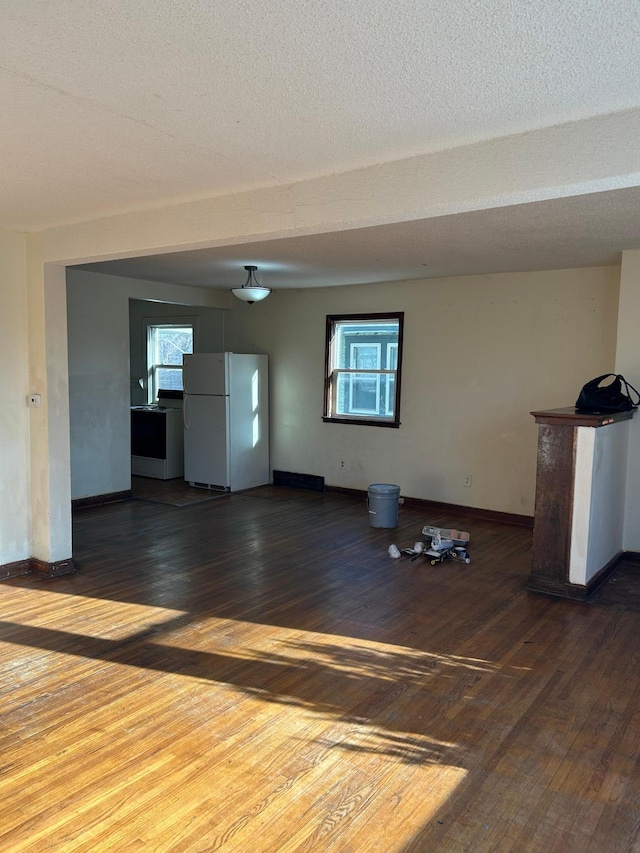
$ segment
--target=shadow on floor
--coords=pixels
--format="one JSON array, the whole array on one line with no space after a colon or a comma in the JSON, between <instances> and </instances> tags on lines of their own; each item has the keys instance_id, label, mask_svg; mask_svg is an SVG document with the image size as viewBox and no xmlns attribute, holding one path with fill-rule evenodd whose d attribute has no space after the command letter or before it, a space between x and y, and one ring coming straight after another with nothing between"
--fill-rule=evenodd
<instances>
[{"instance_id":1,"label":"shadow on floor","mask_svg":"<svg viewBox=\"0 0 640 853\"><path fill-rule=\"evenodd\" d=\"M160 480L153 478L137 476L132 476L132 499L180 507L200 503L222 497L226 497L229 493L211 491L206 489L193 487L183 479Z\"/></svg>"}]
</instances>

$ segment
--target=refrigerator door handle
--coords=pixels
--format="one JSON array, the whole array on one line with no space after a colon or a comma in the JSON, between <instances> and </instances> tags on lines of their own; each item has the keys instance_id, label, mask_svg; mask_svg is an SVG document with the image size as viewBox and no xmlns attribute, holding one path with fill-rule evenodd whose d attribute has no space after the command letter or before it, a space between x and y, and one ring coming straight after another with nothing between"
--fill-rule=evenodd
<instances>
[{"instance_id":1,"label":"refrigerator door handle","mask_svg":"<svg viewBox=\"0 0 640 853\"><path fill-rule=\"evenodd\" d=\"M183 394L183 422L184 428L186 431L189 427L188 426L187 411L188 395L185 391Z\"/></svg>"}]
</instances>

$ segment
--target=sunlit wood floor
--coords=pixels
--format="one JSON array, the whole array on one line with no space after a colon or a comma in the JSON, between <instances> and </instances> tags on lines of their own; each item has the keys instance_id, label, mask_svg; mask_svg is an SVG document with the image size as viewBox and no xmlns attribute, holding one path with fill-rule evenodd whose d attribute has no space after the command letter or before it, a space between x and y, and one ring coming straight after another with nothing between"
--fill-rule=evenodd
<instances>
[{"instance_id":1,"label":"sunlit wood floor","mask_svg":"<svg viewBox=\"0 0 640 853\"><path fill-rule=\"evenodd\" d=\"M587 605L526 593L531 534L527 529L403 508L399 530L372 530L363 501L350 496L271 487L180 508L137 500L76 513L73 545L80 573L55 580L22 579L0 584L1 766L0 851L172 851L242 851L248 853L430 853L434 851L556 851L573 853L640 850L640 614L622 600L601 599ZM388 544L413 545L425 523L460 526L471 531L471 565L389 559Z\"/></svg>"}]
</instances>

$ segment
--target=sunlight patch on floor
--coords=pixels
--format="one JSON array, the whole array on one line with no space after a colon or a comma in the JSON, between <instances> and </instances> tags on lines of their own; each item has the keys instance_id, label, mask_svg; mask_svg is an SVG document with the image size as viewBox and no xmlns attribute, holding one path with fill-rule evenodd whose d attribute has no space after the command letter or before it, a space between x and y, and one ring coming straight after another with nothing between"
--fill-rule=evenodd
<instances>
[{"instance_id":1,"label":"sunlight patch on floor","mask_svg":"<svg viewBox=\"0 0 640 853\"><path fill-rule=\"evenodd\" d=\"M148 629L161 626L168 621L184 615L184 611L149 605L56 592L45 589L27 589L11 588L11 595L3 595L2 619L24 627L45 628L51 631L63 631L70 634L114 641L123 641Z\"/></svg>"},{"instance_id":2,"label":"sunlight patch on floor","mask_svg":"<svg viewBox=\"0 0 640 853\"><path fill-rule=\"evenodd\" d=\"M102 850L105 815L109 815L110 833L123 831L162 851L198 830L229 841L233 850L255 850L255 823L246 816L259 816L261 830L277 839L289 822L297 827L278 850L371 849L371 838L384 853L400 853L429 821L442 821L444 805L468 775L466 748L434 712L440 697L496 669L483 659L418 650L410 647L114 600L14 587L7 598L4 617L11 639L3 644L6 731L29 733L15 740L22 786L31 791L35 838L51 844L74 842L69 849L85 850L89 841ZM38 788L41 771L53 754L69 768L71 800L54 818L48 814L46 790ZM181 814L161 810L168 793L180 790ZM163 814L159 823L141 805L146 799ZM96 757L111 770L104 778ZM303 804L306 820L298 821ZM96 686L87 691L87 678Z\"/></svg>"}]
</instances>

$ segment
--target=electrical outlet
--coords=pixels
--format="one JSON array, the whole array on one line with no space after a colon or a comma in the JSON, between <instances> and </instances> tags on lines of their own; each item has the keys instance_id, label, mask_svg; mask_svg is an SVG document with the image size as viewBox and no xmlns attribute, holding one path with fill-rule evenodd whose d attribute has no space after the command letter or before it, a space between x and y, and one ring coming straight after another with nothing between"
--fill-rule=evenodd
<instances>
[{"instance_id":1,"label":"electrical outlet","mask_svg":"<svg viewBox=\"0 0 640 853\"><path fill-rule=\"evenodd\" d=\"M346 460L340 460L339 465L340 470L347 470L347 464Z\"/></svg>"},{"instance_id":2,"label":"electrical outlet","mask_svg":"<svg viewBox=\"0 0 640 853\"><path fill-rule=\"evenodd\" d=\"M472 475L470 474L465 474L464 477L463 482L463 486L466 487L471 487L472 485Z\"/></svg>"}]
</instances>

